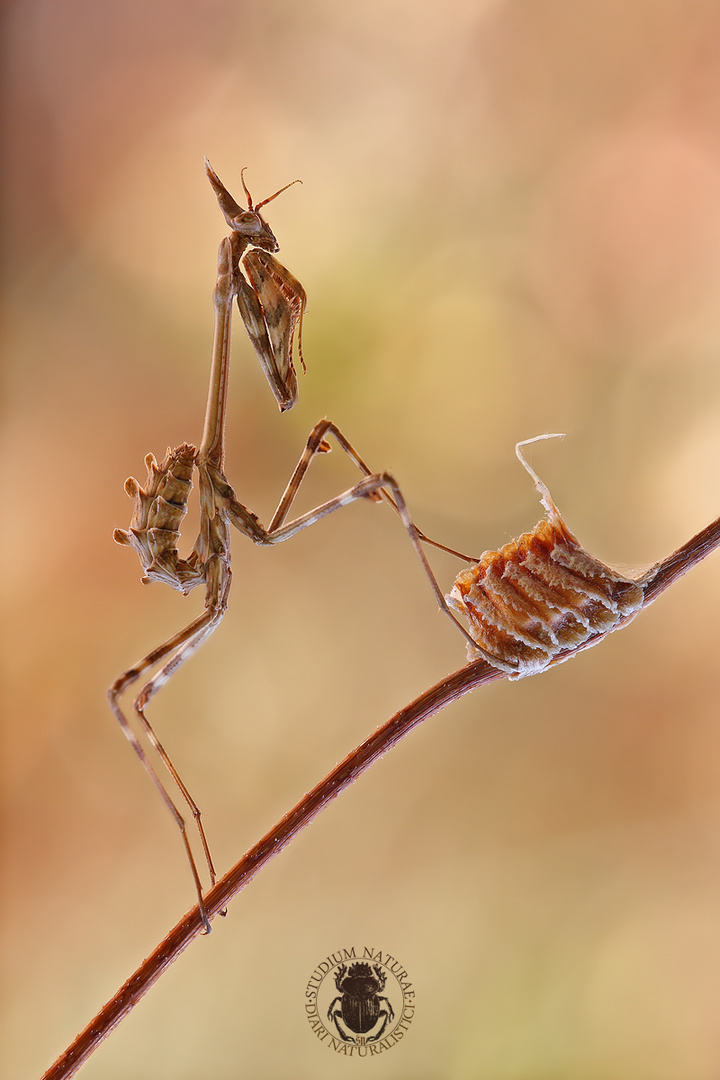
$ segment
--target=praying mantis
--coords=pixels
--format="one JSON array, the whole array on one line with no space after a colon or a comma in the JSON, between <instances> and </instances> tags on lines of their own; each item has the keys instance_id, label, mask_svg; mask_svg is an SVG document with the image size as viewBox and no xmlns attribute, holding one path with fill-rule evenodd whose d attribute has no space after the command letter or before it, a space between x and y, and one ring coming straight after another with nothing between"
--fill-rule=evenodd
<instances>
[{"instance_id":1,"label":"praying mantis","mask_svg":"<svg viewBox=\"0 0 720 1080\"><path fill-rule=\"evenodd\" d=\"M145 714L152 698L217 628L227 608L231 584L231 527L255 543L268 546L283 542L341 507L360 499L387 499L404 520L423 565L428 565L396 482L388 473L372 473L335 425L325 419L315 426L268 527L239 501L224 473L226 414L232 308L235 301L281 412L289 410L297 399L297 381L293 360L294 344L303 367L301 336L306 294L297 279L273 257L279 244L259 211L291 184L255 205L241 175L248 208L241 207L228 192L206 159L205 169L231 233L219 246L217 276L213 297L215 317L210 379L202 440L198 448L189 442L169 450L160 464L151 452L146 458L147 476L144 488L131 476L124 487L134 503L131 527L114 531L115 542L135 548L144 572L143 583L162 582L186 595L199 585L205 588L204 610L197 618L152 650L115 680L108 692L109 706L180 830L206 931L210 931L199 870L192 850L186 822L120 704L126 691L154 669L133 701L133 714L139 727L179 791L194 820L212 887L217 877L199 808ZM286 520L312 457L330 450L329 434L363 472L363 479L350 489L291 521ZM195 472L199 491L200 517L199 533L189 557L181 559L177 546Z\"/></svg>"}]
</instances>

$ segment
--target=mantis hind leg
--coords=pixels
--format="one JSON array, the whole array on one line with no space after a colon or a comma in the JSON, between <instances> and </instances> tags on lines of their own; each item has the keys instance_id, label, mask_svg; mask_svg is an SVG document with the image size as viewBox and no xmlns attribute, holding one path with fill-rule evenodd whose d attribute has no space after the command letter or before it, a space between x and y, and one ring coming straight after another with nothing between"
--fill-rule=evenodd
<instances>
[{"instance_id":1,"label":"mantis hind leg","mask_svg":"<svg viewBox=\"0 0 720 1080\"><path fill-rule=\"evenodd\" d=\"M199 808L145 714L145 708L150 700L215 629L224 615L229 587L229 571L225 567L225 572L220 574L222 588L218 588L217 574L209 573L207 605L204 613L147 655L121 675L108 691L110 706L125 735L160 794L180 831L196 889L200 912L206 932L210 932L210 924L204 904L202 884L188 835L186 822L148 756L141 742L121 707L120 698L131 685L139 680L144 673L161 664L160 668L142 687L133 704L134 711L144 733L180 792L192 815L207 864L211 887L215 884L216 874Z\"/></svg>"}]
</instances>

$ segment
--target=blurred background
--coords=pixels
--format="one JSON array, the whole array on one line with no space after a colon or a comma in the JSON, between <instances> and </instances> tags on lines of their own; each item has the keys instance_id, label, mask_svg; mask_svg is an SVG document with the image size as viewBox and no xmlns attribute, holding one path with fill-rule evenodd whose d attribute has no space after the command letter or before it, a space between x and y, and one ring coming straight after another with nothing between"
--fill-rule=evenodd
<instances>
[{"instance_id":1,"label":"blurred background","mask_svg":"<svg viewBox=\"0 0 720 1080\"><path fill-rule=\"evenodd\" d=\"M38 1077L195 900L177 831L110 715L104 692L119 673L201 611L202 597L142 586L135 554L112 543L112 528L129 524L125 477L144 478L144 454L201 438L212 331L211 295L218 242L226 230L201 166L204 153L236 196L242 166L256 200L298 176L303 180L266 209L285 263L309 294L299 405L281 417L238 319L233 342L227 472L241 499L267 522L314 422L330 415L373 467L394 472L422 529L443 542L477 555L532 527L541 515L536 493L514 457L514 442L547 431L567 432L565 442L540 444L531 457L585 548L613 565L651 565L720 513L720 316L720 7L712 0L457 0L442 3L257 0L18 0L4 4L5 347L3 409L4 557L4 1076ZM197 941L83 1069L84 1078L334 1078L340 1069L415 1080L709 1080L719 1075L720 899L718 676L720 557L714 555L621 634L542 677L484 688L425 724L339 799L235 901L209 938ZM199 804L222 872L344 755L401 706L465 661L464 643L438 612L401 527L385 506L355 505L273 551L235 537L234 589L225 623L152 704L151 718ZM304 984L329 952L366 943L398 956L416 988L416 1018L404 1043L372 1062L341 1064L304 1020ZM337 452L317 462L301 498L304 510L355 483L353 467ZM435 569L448 590L460 563L437 555Z\"/></svg>"}]
</instances>

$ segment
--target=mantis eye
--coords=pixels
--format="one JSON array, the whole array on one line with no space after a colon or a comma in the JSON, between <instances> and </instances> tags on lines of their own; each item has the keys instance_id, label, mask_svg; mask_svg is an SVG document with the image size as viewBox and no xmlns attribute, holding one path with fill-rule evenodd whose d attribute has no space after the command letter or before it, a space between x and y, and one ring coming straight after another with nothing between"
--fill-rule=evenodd
<instances>
[{"instance_id":1,"label":"mantis eye","mask_svg":"<svg viewBox=\"0 0 720 1080\"><path fill-rule=\"evenodd\" d=\"M246 211L234 217L234 228L238 231L245 233L261 233L263 226L260 217L255 213L250 211Z\"/></svg>"}]
</instances>

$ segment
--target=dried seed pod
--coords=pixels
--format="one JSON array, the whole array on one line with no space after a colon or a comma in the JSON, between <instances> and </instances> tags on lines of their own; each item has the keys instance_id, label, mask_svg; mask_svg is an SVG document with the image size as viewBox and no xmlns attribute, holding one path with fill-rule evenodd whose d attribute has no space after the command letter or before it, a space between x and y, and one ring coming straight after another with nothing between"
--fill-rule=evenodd
<instances>
[{"instance_id":1,"label":"dried seed pod","mask_svg":"<svg viewBox=\"0 0 720 1080\"><path fill-rule=\"evenodd\" d=\"M548 515L530 531L496 551L484 552L479 561L457 575L452 591L446 598L451 609L467 619L477 649L467 646L472 660L480 656L515 679L534 674L600 641L607 633L630 622L643 603L645 578L626 578L585 551L565 523L548 490L521 453L521 446L558 435L543 435L516 445L517 456L533 479Z\"/></svg>"}]
</instances>

